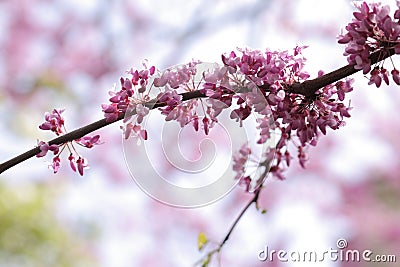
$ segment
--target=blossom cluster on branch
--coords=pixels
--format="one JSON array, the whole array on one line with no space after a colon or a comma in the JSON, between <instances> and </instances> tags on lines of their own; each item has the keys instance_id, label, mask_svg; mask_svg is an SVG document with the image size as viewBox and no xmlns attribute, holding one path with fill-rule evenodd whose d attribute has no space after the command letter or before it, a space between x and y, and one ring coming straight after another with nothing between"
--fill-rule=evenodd
<instances>
[{"instance_id":1,"label":"blossom cluster on branch","mask_svg":"<svg viewBox=\"0 0 400 267\"><path fill-rule=\"evenodd\" d=\"M176 120L181 127L193 127L195 131L202 130L207 135L218 120L222 110L230 110L230 118L238 122L239 128L252 113L257 113L258 144L264 144L270 139L272 133L278 133L278 140L275 146L266 150L256 161L259 166L268 169L271 174L279 179L284 179L283 173L291 164L293 158L297 158L300 166L305 167L309 147L316 145L320 136L326 134L328 129L336 130L345 124L344 119L350 117L350 101L346 102L346 93L353 91L352 79L338 77L334 82L314 90L312 94L293 89L295 85L304 83L310 76L304 69L306 59L302 55L303 46L297 46L291 51L254 50L247 47L221 55L222 63L199 73L197 67L201 62L194 60L186 64L161 71L144 63L142 69L130 69L127 73L130 77L122 77L118 87L110 92L109 103L101 105L106 122L111 123L124 118L123 132L126 139L132 137L144 141L148 139L147 129L143 125L144 119L152 109L158 109L167 121ZM374 84L379 87L382 81L389 83L389 72L383 67L384 59L389 57L393 68L390 73L395 83L400 84L400 76L390 56L394 54L400 54L400 1L393 17L389 16L389 7L376 4L361 3L357 7L353 21L346 26L346 32L338 36L339 43L347 45L344 53L351 67L370 75L369 84ZM246 169L245 164L252 156L251 148L244 144L242 148L233 156L233 166L236 176L248 191L261 185L266 177L264 172L260 177ZM87 166L87 160L80 156L73 146L72 142L60 145L50 145L41 141L38 143L41 151L37 156L44 156L48 150L56 154L52 166L55 173L59 167L59 155L66 147L70 153L69 159L71 168L75 171L77 166L79 173L83 175L83 168ZM64 121L61 116L62 110L54 110L52 114L47 114L40 129L52 131L59 135L65 132ZM99 143L99 135L92 137L84 137L73 141L88 148ZM370 57L378 52L378 58L373 62ZM320 70L317 77L324 78L324 73Z\"/></svg>"},{"instance_id":2,"label":"blossom cluster on branch","mask_svg":"<svg viewBox=\"0 0 400 267\"><path fill-rule=\"evenodd\" d=\"M354 17L353 21L346 26L347 33L339 36L338 42L342 44L347 44L344 55L347 56L348 62L353 65L357 69L362 69L364 74L371 73L369 84L374 84L379 88L383 80L387 84L389 84L389 72L383 67L384 61L380 64L375 65L372 70L370 55L375 52L380 52L382 56L389 53L389 49L394 49L395 54L400 54L400 1L397 1L397 9L392 17L390 14L390 10L389 6L383 6L379 3L368 4L364 2L358 6L358 12L353 13ZM392 62L393 69L391 71L392 78L397 85L400 85L400 78L399 71Z\"/></svg>"},{"instance_id":3,"label":"blossom cluster on branch","mask_svg":"<svg viewBox=\"0 0 400 267\"><path fill-rule=\"evenodd\" d=\"M38 141L38 146L41 152L36 155L36 157L42 157L46 155L48 151L52 151L55 156L53 157L52 162L49 166L50 166L55 173L57 173L60 167L60 155L66 147L69 152L68 158L71 169L75 172L78 170L79 174L82 176L85 168L88 166L88 162L86 158L82 157L74 147L74 143L87 148L91 148L95 145L100 144L100 135L95 135L91 137L88 135L70 142L68 142L59 146L55 144L50 145L46 142ZM64 123L64 119L61 114L64 112L64 109L55 109L50 113L45 113L45 122L38 127L42 130L48 130L53 132L57 135L61 135L67 132Z\"/></svg>"}]
</instances>

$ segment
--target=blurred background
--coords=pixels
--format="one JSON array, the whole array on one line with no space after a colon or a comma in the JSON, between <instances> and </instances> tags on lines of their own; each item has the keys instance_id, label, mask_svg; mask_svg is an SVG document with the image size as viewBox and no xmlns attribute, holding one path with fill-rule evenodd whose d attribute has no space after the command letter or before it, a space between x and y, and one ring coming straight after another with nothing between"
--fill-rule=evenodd
<instances>
[{"instance_id":1,"label":"blurred background","mask_svg":"<svg viewBox=\"0 0 400 267\"><path fill-rule=\"evenodd\" d=\"M57 108L65 108L66 128L71 130L102 118L101 104L108 102L108 92L128 67L141 67L144 58L161 69L195 59L211 62L220 61L220 55L239 47L290 50L298 44L310 46L303 52L308 60L306 68L313 78L320 69L327 72L347 64L342 54L344 47L337 44L336 37L351 19L354 8L350 1L284 0L252 0L152 1L66 0L1 0L0 8L0 161L4 161L35 146L37 139L48 140L54 136L37 128L43 121L44 112ZM80 151L89 161L91 167L83 177L72 172L65 162L56 176L46 167L50 157L29 159L0 175L0 266L94 266L105 267L158 266L191 266L204 255L197 250L197 234L202 231L213 241L220 242L240 211L251 197L241 188L236 188L220 201L200 209L177 209L156 202L141 191L131 178L124 161L119 125L115 124L99 130L104 144L93 149ZM368 86L368 80L361 74L355 74L355 91L351 93L352 116L345 127L321 138L318 147L310 150L310 159L306 171L293 165L285 181L269 180L261 195L260 206L269 211L264 215L250 207L220 254L209 266L381 266L376 263L339 262L299 263L259 262L257 253L264 248L306 251L335 249L338 238L347 239L349 249L371 250L376 254L396 254L399 262L400 234L400 119L397 115L400 98L398 86L383 86L378 89ZM400 69L400 61L396 56L393 63ZM382 266L398 266L391 262ZM395 0L386 2L395 7Z\"/></svg>"}]
</instances>

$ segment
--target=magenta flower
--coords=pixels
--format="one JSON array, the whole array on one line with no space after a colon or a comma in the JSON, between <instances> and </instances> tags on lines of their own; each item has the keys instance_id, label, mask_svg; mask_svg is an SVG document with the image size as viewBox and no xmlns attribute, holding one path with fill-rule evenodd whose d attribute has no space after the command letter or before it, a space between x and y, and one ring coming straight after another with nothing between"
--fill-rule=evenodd
<instances>
[{"instance_id":1,"label":"magenta flower","mask_svg":"<svg viewBox=\"0 0 400 267\"><path fill-rule=\"evenodd\" d=\"M251 149L246 145L242 145L241 149L237 153L233 155L233 169L236 173L235 179L242 179L245 173L245 165L251 153Z\"/></svg>"},{"instance_id":2,"label":"magenta flower","mask_svg":"<svg viewBox=\"0 0 400 267\"><path fill-rule=\"evenodd\" d=\"M54 173L57 173L60 167L60 159L57 155L56 157L54 157L51 165L49 166L52 168Z\"/></svg>"},{"instance_id":3,"label":"magenta flower","mask_svg":"<svg viewBox=\"0 0 400 267\"><path fill-rule=\"evenodd\" d=\"M127 139L132 136L136 138L141 138L139 139L147 140L147 131L144 129L143 129L141 125L129 123L125 125L124 131L124 135L125 139Z\"/></svg>"},{"instance_id":4,"label":"magenta flower","mask_svg":"<svg viewBox=\"0 0 400 267\"><path fill-rule=\"evenodd\" d=\"M56 155L49 166L53 169L54 173L57 173L60 167L60 155L64 150L68 150L70 154L68 158L70 167L75 173L76 169L83 176L83 169L88 166L87 164L87 160L80 156L73 145L73 142L87 148L91 148L96 145L100 145L100 135L95 135L93 136L85 136L70 142L58 145L54 144L50 145L47 143L42 141L38 141L38 146L40 151L35 157L42 157L46 155L48 151L52 151ZM54 109L52 113L46 113L45 118L46 122L39 126L40 129L45 130L50 130L54 132L58 135L66 132L64 124L64 120L61 116L61 114L64 110L60 110ZM111 109L116 104L112 104L107 108ZM76 160L74 159L79 158Z\"/></svg>"},{"instance_id":5,"label":"magenta flower","mask_svg":"<svg viewBox=\"0 0 400 267\"><path fill-rule=\"evenodd\" d=\"M393 69L391 72L392 77L394 81L397 85L400 85L400 75L398 70L397 69Z\"/></svg>"},{"instance_id":6,"label":"magenta flower","mask_svg":"<svg viewBox=\"0 0 400 267\"><path fill-rule=\"evenodd\" d=\"M54 144L53 145L49 145L48 143L42 141L38 141L38 145L41 151L41 152L36 155L36 157L42 157L46 155L48 151L52 151L54 154L54 155L58 154L59 150L59 146Z\"/></svg>"},{"instance_id":7,"label":"magenta flower","mask_svg":"<svg viewBox=\"0 0 400 267\"><path fill-rule=\"evenodd\" d=\"M78 171L81 176L83 176L84 168L85 168L89 165L87 165L87 160L85 158L79 157L76 161Z\"/></svg>"},{"instance_id":8,"label":"magenta flower","mask_svg":"<svg viewBox=\"0 0 400 267\"><path fill-rule=\"evenodd\" d=\"M53 113L46 112L45 115L45 122L39 126L40 129L45 130L49 130L59 135L63 133L64 119L61 115L64 111L64 109L55 109L51 112Z\"/></svg>"},{"instance_id":9,"label":"magenta flower","mask_svg":"<svg viewBox=\"0 0 400 267\"><path fill-rule=\"evenodd\" d=\"M86 136L85 136L79 139L76 139L75 142L83 146L88 148L92 148L95 144L96 145L100 144L100 135L96 135L92 137Z\"/></svg>"},{"instance_id":10,"label":"magenta flower","mask_svg":"<svg viewBox=\"0 0 400 267\"><path fill-rule=\"evenodd\" d=\"M399 24L400 9L399 2L398 6L399 9L395 11L393 19L390 15L390 10L389 6L382 6L378 3L368 4L365 2L357 6L358 12L353 13L354 17L353 21L346 26L347 33L339 36L338 42L342 44L347 44L344 55L347 56L349 64L354 64L354 68L359 69L363 69L363 74L371 73L370 84L374 84L379 87L383 79L387 85L389 82L388 75L386 69L375 67L371 72L371 63L370 58L371 54L379 51L383 55L388 54L388 50L394 48L395 54L400 54L400 44L399 40L400 34L400 22Z\"/></svg>"},{"instance_id":11,"label":"magenta flower","mask_svg":"<svg viewBox=\"0 0 400 267\"><path fill-rule=\"evenodd\" d=\"M73 171L76 172L76 163L75 158L73 154L74 153L70 153L70 157L69 155L68 159L70 163L70 166Z\"/></svg>"}]
</instances>

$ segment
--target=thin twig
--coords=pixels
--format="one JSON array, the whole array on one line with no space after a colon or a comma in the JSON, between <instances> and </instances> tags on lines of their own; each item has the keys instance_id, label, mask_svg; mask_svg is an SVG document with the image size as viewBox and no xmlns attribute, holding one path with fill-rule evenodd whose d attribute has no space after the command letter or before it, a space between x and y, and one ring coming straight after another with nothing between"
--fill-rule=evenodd
<instances>
[{"instance_id":1,"label":"thin twig","mask_svg":"<svg viewBox=\"0 0 400 267\"><path fill-rule=\"evenodd\" d=\"M216 253L220 253L221 250L230 237L230 236L245 213L253 203L255 203L257 207L257 203L262 187L259 187L254 193L254 195L244 208L242 210L230 228L228 232L225 236L222 242L214 249L208 252L205 257L201 259L194 264L194 266L198 266L198 265L203 263L205 258L210 258Z\"/></svg>"}]
</instances>

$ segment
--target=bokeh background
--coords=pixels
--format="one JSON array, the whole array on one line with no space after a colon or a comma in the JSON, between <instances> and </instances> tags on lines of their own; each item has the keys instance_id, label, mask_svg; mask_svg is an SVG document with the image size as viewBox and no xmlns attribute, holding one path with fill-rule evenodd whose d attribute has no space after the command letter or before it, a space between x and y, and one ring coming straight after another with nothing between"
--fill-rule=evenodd
<instances>
[{"instance_id":1,"label":"bokeh background","mask_svg":"<svg viewBox=\"0 0 400 267\"><path fill-rule=\"evenodd\" d=\"M4 161L36 145L36 140L50 140L53 136L38 129L43 120L43 112L65 107L66 127L71 130L102 118L101 104L107 102L109 89L129 67L140 67L145 58L160 69L189 61L193 58L211 62L219 61L221 53L244 47L290 50L297 44L310 46L303 52L308 60L306 68L314 78L319 70L330 71L348 63L342 55L344 47L337 44L336 36L351 18L354 8L350 1L286 0L231 0L173 1L152 0L118 1L100 0L1 0L0 6L0 161ZM191 266L204 255L197 250L197 234L204 231L208 238L217 242L221 241L236 217L251 196L239 187L217 203L198 209L177 209L156 202L141 191L131 178L124 161L119 127L115 124L98 131L105 143L89 151L81 151L89 160L91 167L82 178L71 171L65 164L56 176L47 167L46 159L30 159L0 175L0 266L98 266L105 267L158 266ZM295 166L288 172L286 181L269 180L261 196L260 205L269 211L264 215L252 208L244 216L219 256L210 266L382 266L378 264L341 262L299 263L260 262L256 256L262 248L306 251L335 249L338 238L346 238L349 249L369 249L378 254L395 254L400 262L400 233L400 119L398 115L400 95L398 86L383 86L378 89L367 85L368 81L362 74L355 74L355 91L351 93L352 116L345 127L321 138L318 147L310 150L310 159L306 171ZM400 61L396 57L392 60L399 69ZM386 2L395 7L395 0ZM386 262L383 266L397 266Z\"/></svg>"}]
</instances>

